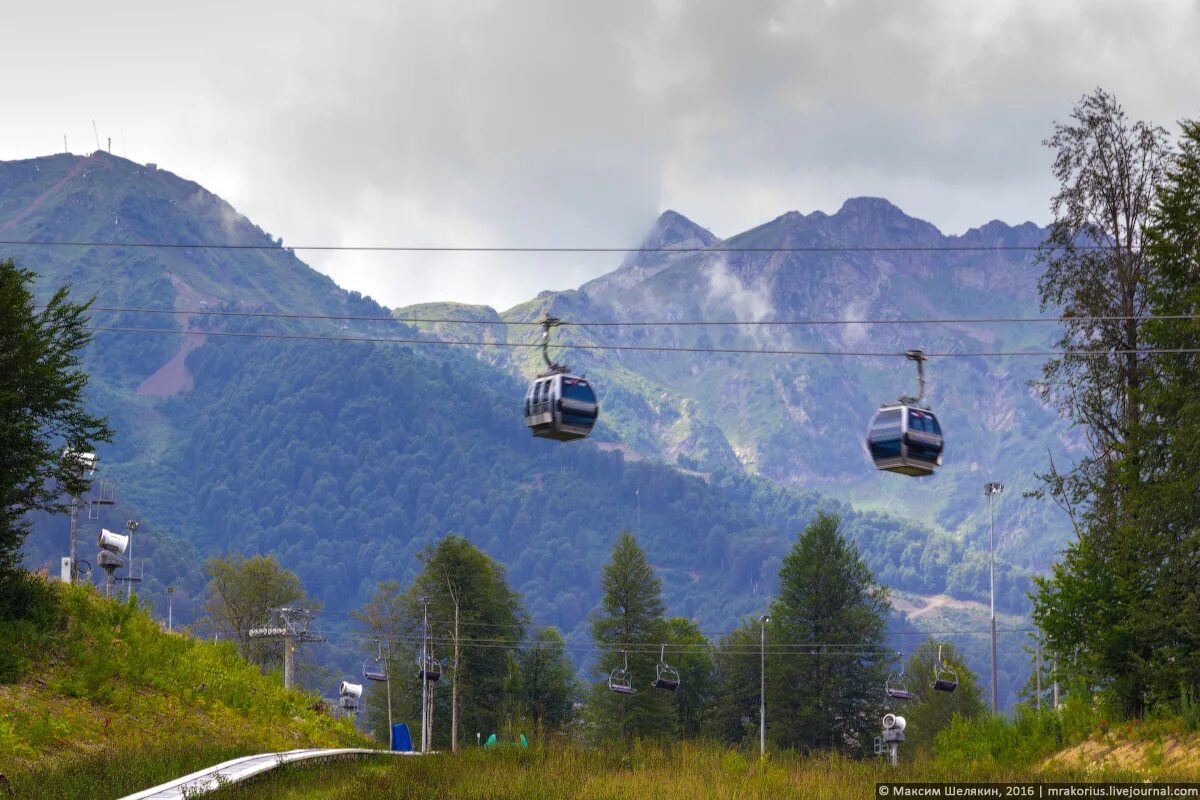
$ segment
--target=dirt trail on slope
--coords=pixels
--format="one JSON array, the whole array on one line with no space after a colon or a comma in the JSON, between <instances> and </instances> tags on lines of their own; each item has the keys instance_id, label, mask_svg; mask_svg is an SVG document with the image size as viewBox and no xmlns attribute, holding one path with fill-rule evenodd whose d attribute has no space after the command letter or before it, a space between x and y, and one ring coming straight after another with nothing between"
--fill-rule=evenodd
<instances>
[{"instance_id":1,"label":"dirt trail on slope","mask_svg":"<svg viewBox=\"0 0 1200 800\"><path fill-rule=\"evenodd\" d=\"M191 391L194 387L194 380L186 365L188 355L203 345L208 337L201 335L187 335L182 338L181 345L172 358L142 382L134 392L139 396L167 397ZM206 293L190 285L174 274L167 272L168 276L176 290L175 308L181 310L201 309L221 302L220 298ZM189 332L193 315L180 315L181 330Z\"/></svg>"}]
</instances>

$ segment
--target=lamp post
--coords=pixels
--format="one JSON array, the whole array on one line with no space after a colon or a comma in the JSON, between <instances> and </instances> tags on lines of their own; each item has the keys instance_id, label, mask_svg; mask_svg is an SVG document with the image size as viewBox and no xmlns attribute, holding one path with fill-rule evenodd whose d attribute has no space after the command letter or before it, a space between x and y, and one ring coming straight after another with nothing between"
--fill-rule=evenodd
<instances>
[{"instance_id":1,"label":"lamp post","mask_svg":"<svg viewBox=\"0 0 1200 800\"><path fill-rule=\"evenodd\" d=\"M139 526L139 522L131 519L127 521L126 527L128 531L129 542L128 549L129 568L128 575L131 579L133 576L133 535L137 530ZM132 598L133 590L133 580L127 582L127 601Z\"/></svg>"},{"instance_id":2,"label":"lamp post","mask_svg":"<svg viewBox=\"0 0 1200 800\"><path fill-rule=\"evenodd\" d=\"M765 757L765 728L766 724L765 717L765 624L769 621L770 617L765 615L760 618L760 758Z\"/></svg>"},{"instance_id":3,"label":"lamp post","mask_svg":"<svg viewBox=\"0 0 1200 800\"><path fill-rule=\"evenodd\" d=\"M997 712L998 701L997 676L997 636L995 602L994 538L994 522L993 497L1001 493L1004 488L1002 484L997 482L987 482L984 488L985 495L988 499L989 511L989 557L990 611L991 665L991 704L993 715Z\"/></svg>"}]
</instances>

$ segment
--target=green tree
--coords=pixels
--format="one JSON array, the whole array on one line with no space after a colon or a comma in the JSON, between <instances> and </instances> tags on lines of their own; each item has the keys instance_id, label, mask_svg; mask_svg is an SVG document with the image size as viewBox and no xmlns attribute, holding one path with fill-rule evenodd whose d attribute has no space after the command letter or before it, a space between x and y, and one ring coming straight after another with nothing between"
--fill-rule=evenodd
<instances>
[{"instance_id":1,"label":"green tree","mask_svg":"<svg viewBox=\"0 0 1200 800\"><path fill-rule=\"evenodd\" d=\"M675 713L676 736L681 739L694 739L700 736L705 724L705 719L717 695L717 687L712 646L694 621L681 617L672 617L666 621L667 634L666 661L679 672L680 684L672 696Z\"/></svg>"},{"instance_id":2,"label":"green tree","mask_svg":"<svg viewBox=\"0 0 1200 800\"><path fill-rule=\"evenodd\" d=\"M273 620L272 609L283 607L313 607L306 594L297 575L281 566L272 555L259 555L246 558L240 555L208 559L204 568L209 578L204 606L205 617L199 623L216 631L229 634L237 642L239 650L247 660L265 667L276 666L283 661L283 642L278 639L250 639L250 629L265 627Z\"/></svg>"},{"instance_id":3,"label":"green tree","mask_svg":"<svg viewBox=\"0 0 1200 800\"><path fill-rule=\"evenodd\" d=\"M979 717L987 711L977 677L967 666L965 661L952 645L929 640L922 643L905 662L903 680L905 686L916 695L912 701L894 701L892 709L906 718L908 724L906 731L907 747L913 752L931 747L938 733L948 725L955 715L967 718ZM958 677L958 687L949 693L932 689L940 658Z\"/></svg>"},{"instance_id":4,"label":"green tree","mask_svg":"<svg viewBox=\"0 0 1200 800\"><path fill-rule=\"evenodd\" d=\"M1150 290L1150 310L1156 316L1181 318L1149 321L1145 327L1148 348L1177 351L1153 356L1156 365L1142 395L1148 427L1145 478L1139 487L1136 517L1144 533L1143 580L1151 591L1150 601L1136 609L1134 617L1147 634L1149 655L1144 664L1144 680L1152 701L1177 702L1181 687L1200 687L1200 634L1194 622L1200 618L1200 599L1195 590L1195 569L1200 560L1200 395L1196 390L1200 382L1200 323L1195 316L1200 313L1200 121L1184 121L1177 156L1158 192L1147 239L1147 255L1157 279Z\"/></svg>"},{"instance_id":5,"label":"green tree","mask_svg":"<svg viewBox=\"0 0 1200 800\"><path fill-rule=\"evenodd\" d=\"M759 728L760 672L760 633L758 620L746 620L738 628L724 636L715 649L713 662L714 670L715 694L706 722L705 730L711 736L729 745L745 745L757 740ZM776 710L772 699L772 714Z\"/></svg>"},{"instance_id":6,"label":"green tree","mask_svg":"<svg viewBox=\"0 0 1200 800\"><path fill-rule=\"evenodd\" d=\"M406 590L393 581L381 584L371 601L356 616L371 632L395 643L390 664L393 676L412 676L419 651L426 601L429 615L429 653L445 665L442 679L430 685L434 696L432 745L456 747L455 728L486 734L500 730L512 653L523 640L527 617L518 594L509 587L503 566L461 536L450 534L420 554L423 569ZM417 680L392 680L395 720L420 718L421 685ZM371 727L380 731L386 727L378 722L386 707L386 698L368 699Z\"/></svg>"},{"instance_id":7,"label":"green tree","mask_svg":"<svg viewBox=\"0 0 1200 800\"><path fill-rule=\"evenodd\" d=\"M1059 345L1066 353L1046 363L1038 389L1087 436L1088 452L1069 472L1059 472L1054 464L1044 477L1045 489L1070 515L1078 535L1049 578L1037 580L1034 615L1066 667L1091 683L1110 689L1126 712L1139 713L1145 686L1139 665L1151 657L1150 643L1133 619L1146 600L1141 527L1136 519L1134 495L1146 475L1146 435L1142 391L1153 375L1154 362L1142 351L1155 269L1144 248L1156 188L1171 160L1165 130L1140 121L1131 123L1113 96L1099 89L1080 100L1067 124L1057 124L1048 144L1055 152L1053 172L1061 187L1052 200L1053 223L1039 260L1046 266L1040 284L1043 306L1068 316Z\"/></svg>"},{"instance_id":8,"label":"green tree","mask_svg":"<svg viewBox=\"0 0 1200 800\"><path fill-rule=\"evenodd\" d=\"M618 738L628 743L639 737L663 739L669 737L674 727L674 714L668 693L651 687L661 645L666 639L662 585L635 538L627 531L622 531L613 549L611 559L604 568L602 580L603 598L591 621L593 639L601 655L594 670L598 680L592 687L588 709L594 734L601 739ZM624 670L627 666L636 694L619 694L609 691L608 680L613 670Z\"/></svg>"},{"instance_id":9,"label":"green tree","mask_svg":"<svg viewBox=\"0 0 1200 800\"><path fill-rule=\"evenodd\" d=\"M81 353L91 340L86 313L90 302L80 304L69 301L69 287L60 288L39 311L31 288L37 274L19 267L11 259L0 261L0 455L0 593L18 568L20 548L28 530L23 517L30 511L63 512L67 496L85 493L89 483L71 453L93 452L97 443L111 441L113 434L106 419L87 412L84 394L89 377L80 367Z\"/></svg>"},{"instance_id":10,"label":"green tree","mask_svg":"<svg viewBox=\"0 0 1200 800\"><path fill-rule=\"evenodd\" d=\"M553 627L538 628L533 640L517 654L517 681L514 693L517 699L520 716L527 718L540 739L547 734L561 732L573 721L575 701L579 693L574 667L566 654L565 643L560 633Z\"/></svg>"},{"instance_id":11,"label":"green tree","mask_svg":"<svg viewBox=\"0 0 1200 800\"><path fill-rule=\"evenodd\" d=\"M857 548L840 533L838 517L821 513L800 535L780 570L780 594L771 606L767 634L767 671L768 737L778 745L805 750L831 749L859 754L869 753L878 725L879 696L887 674L887 653L883 646L889 602L886 590L875 583L871 572L861 560Z\"/></svg>"}]
</instances>

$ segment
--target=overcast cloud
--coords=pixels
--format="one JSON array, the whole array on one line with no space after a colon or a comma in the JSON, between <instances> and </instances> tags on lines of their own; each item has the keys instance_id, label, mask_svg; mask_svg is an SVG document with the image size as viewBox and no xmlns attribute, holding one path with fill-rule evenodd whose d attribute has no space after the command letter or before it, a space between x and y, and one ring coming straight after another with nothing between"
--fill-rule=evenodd
<instances>
[{"instance_id":1,"label":"overcast cloud","mask_svg":"<svg viewBox=\"0 0 1200 800\"><path fill-rule=\"evenodd\" d=\"M92 118L118 155L158 164L208 187L288 244L396 244L534 246L634 246L659 212L671 207L724 237L794 209L835 211L849 195L884 195L911 213L955 233L991 220L1046 222L1049 155L1039 143L1081 95L1099 85L1115 92L1131 115L1167 125L1200 114L1200 2L1170 2L886 2L565 2L307 3L25 3L5 10L4 63L0 91L0 160L60 152L64 133L76 154L95 149ZM571 288L615 266L619 256L304 254L310 264L390 305L445 299L507 307L545 289Z\"/></svg>"}]
</instances>

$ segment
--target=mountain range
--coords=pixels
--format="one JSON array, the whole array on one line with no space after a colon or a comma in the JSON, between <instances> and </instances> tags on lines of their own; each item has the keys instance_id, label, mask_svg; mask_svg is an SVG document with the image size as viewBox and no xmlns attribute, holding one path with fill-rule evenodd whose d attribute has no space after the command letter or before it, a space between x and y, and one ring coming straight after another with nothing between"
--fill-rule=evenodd
<instances>
[{"instance_id":1,"label":"mountain range","mask_svg":"<svg viewBox=\"0 0 1200 800\"><path fill-rule=\"evenodd\" d=\"M143 519L136 551L146 560L142 597L158 606L174 585L178 620L195 619L203 589L203 558L222 552L274 552L323 604L337 662L353 658L335 636L380 581L412 579L422 549L452 530L466 536L504 563L536 622L561 626L573 647L587 650L587 618L599 597L599 570L619 529L635 530L662 576L670 612L696 618L707 631L727 629L764 606L786 549L819 508L837 511L879 580L894 589L897 632L977 625L987 590L985 479L1010 485L999 511L998 603L1012 626L1021 622L1030 571L1044 569L1068 533L1052 507L1021 497L1051 453L1066 460L1077 444L1028 386L1040 359L977 354L1046 349L1055 326L1020 324L894 324L916 318L1025 317L1036 305L1038 227L993 223L951 238L880 199L852 199L833 215L792 213L725 240L672 211L662 214L643 243L612 271L571 292L544 292L506 311L447 303L392 309L340 288L213 194L164 170L99 153L0 163L0 254L40 273L43 296L64 283L95 302L96 339L86 355L93 405L111 417L120 439L100 452L104 476L117 482L122 503L107 518L86 523L82 540L128 516ZM520 422L520 398L541 354L529 347L436 346L452 340L530 345L541 334L534 322L548 312L570 323L740 323L725 325L567 325L555 331L553 351L598 385L603 413L592 442L566 445L530 439ZM892 355L915 345L955 356L930 359L931 398L947 432L946 467L936 476L918 481L874 472L861 443L872 409L913 386L912 365ZM39 516L26 548L29 564L56 563L66 539L66 521ZM1019 635L1002 652L1002 688L1010 699L1025 677ZM784 350L873 355L769 355L723 351ZM967 637L968 656L982 666L981 639ZM351 338L417 340L409 344L330 341ZM654 350L584 349L605 344ZM60 247L13 242L74 242Z\"/></svg>"}]
</instances>

